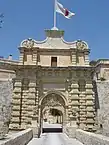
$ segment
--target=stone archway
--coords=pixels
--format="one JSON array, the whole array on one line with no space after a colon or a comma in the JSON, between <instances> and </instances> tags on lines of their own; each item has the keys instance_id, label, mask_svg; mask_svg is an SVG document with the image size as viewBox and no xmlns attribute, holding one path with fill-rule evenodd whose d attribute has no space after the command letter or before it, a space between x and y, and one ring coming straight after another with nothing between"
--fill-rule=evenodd
<instances>
[{"instance_id":1,"label":"stone archway","mask_svg":"<svg viewBox=\"0 0 109 145\"><path fill-rule=\"evenodd\" d=\"M43 128L43 123L46 122L52 124L62 124L62 126L66 118L66 104L65 97L63 100L63 96L61 94L54 92L49 92L51 93L47 93L40 102L40 127Z\"/></svg>"},{"instance_id":2,"label":"stone archway","mask_svg":"<svg viewBox=\"0 0 109 145\"><path fill-rule=\"evenodd\" d=\"M47 108L46 106L42 113L43 123L46 122L44 123L57 124L62 124L63 120L63 113L58 109L54 107L49 107Z\"/></svg>"}]
</instances>

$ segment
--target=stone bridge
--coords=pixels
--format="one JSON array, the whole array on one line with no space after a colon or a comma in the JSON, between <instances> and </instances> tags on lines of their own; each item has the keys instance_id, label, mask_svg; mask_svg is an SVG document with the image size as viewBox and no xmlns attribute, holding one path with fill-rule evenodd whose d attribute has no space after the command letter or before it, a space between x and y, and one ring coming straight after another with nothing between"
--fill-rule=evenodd
<instances>
[{"instance_id":1,"label":"stone bridge","mask_svg":"<svg viewBox=\"0 0 109 145\"><path fill-rule=\"evenodd\" d=\"M102 135L89 132L84 131L80 129L77 129L75 132L75 138L70 138L64 133L42 133L39 138L37 138L33 137L33 133L32 129L26 129L28 130L21 131L17 133L12 133L7 135L4 140L0 140L0 145L109 145L109 137L104 136Z\"/></svg>"}]
</instances>

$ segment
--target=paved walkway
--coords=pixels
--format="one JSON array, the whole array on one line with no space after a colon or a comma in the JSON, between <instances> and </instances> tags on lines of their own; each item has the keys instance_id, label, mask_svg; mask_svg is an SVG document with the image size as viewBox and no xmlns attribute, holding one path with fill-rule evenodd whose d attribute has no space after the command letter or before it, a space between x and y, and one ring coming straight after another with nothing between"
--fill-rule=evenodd
<instances>
[{"instance_id":1,"label":"paved walkway","mask_svg":"<svg viewBox=\"0 0 109 145\"><path fill-rule=\"evenodd\" d=\"M71 139L66 136L65 134L61 133L44 133L46 134L42 134L41 137L42 138L36 139L38 138L34 138L27 144L30 145L83 145L83 144L75 139Z\"/></svg>"},{"instance_id":2,"label":"paved walkway","mask_svg":"<svg viewBox=\"0 0 109 145\"><path fill-rule=\"evenodd\" d=\"M50 124L46 122L43 123L43 128L62 128L62 124Z\"/></svg>"}]
</instances>

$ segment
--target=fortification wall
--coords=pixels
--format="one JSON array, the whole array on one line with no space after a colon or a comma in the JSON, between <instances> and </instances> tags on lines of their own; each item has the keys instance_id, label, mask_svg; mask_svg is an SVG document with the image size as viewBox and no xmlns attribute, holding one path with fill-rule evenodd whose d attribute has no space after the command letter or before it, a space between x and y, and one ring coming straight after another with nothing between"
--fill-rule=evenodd
<instances>
[{"instance_id":1,"label":"fortification wall","mask_svg":"<svg viewBox=\"0 0 109 145\"><path fill-rule=\"evenodd\" d=\"M0 80L0 135L3 134L7 134L8 132L8 127L10 122L11 114L11 108L12 94L12 89L13 85L11 80L3 81Z\"/></svg>"},{"instance_id":2,"label":"fortification wall","mask_svg":"<svg viewBox=\"0 0 109 145\"><path fill-rule=\"evenodd\" d=\"M97 112L98 116L98 123L100 127L98 133L102 133L104 135L109 136L109 81L98 81L97 83L96 81L97 87L98 99L99 103L98 101L99 105L99 108Z\"/></svg>"}]
</instances>

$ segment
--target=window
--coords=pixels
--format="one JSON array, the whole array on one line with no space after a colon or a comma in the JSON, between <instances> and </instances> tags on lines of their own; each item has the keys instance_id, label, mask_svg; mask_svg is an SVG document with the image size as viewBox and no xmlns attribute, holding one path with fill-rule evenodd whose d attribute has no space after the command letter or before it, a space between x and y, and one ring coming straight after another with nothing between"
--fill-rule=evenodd
<instances>
[{"instance_id":1,"label":"window","mask_svg":"<svg viewBox=\"0 0 109 145\"><path fill-rule=\"evenodd\" d=\"M51 57L51 65L52 67L56 67L57 65L57 57Z\"/></svg>"}]
</instances>

